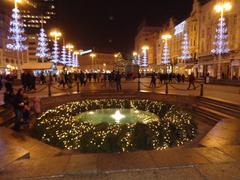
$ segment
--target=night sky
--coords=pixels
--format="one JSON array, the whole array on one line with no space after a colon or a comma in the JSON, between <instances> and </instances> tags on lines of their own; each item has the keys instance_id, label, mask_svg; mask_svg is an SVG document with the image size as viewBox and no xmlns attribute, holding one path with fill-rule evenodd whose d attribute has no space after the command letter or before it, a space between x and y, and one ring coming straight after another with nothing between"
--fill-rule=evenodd
<instances>
[{"instance_id":1,"label":"night sky","mask_svg":"<svg viewBox=\"0 0 240 180\"><path fill-rule=\"evenodd\" d=\"M97 50L103 51L107 51L128 53L132 51L134 47L134 39L137 32L137 28L141 22L145 19L148 24L161 26L167 23L170 17L174 17L179 22L183 20L190 15L192 7L193 0L119 0L56 0L57 4L56 10L57 12L56 18L49 23L48 27L58 27L63 31L66 42L72 42L77 48L88 49L93 47ZM203 3L209 0L198 0Z\"/></svg>"}]
</instances>

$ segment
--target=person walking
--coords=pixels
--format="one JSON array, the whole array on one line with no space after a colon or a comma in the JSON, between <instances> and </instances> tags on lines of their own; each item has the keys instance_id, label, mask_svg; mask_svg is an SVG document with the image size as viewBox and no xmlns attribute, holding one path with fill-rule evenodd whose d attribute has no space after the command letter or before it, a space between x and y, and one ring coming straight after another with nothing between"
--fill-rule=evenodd
<instances>
[{"instance_id":1,"label":"person walking","mask_svg":"<svg viewBox=\"0 0 240 180\"><path fill-rule=\"evenodd\" d=\"M191 75L189 77L189 82L188 91L191 87L192 86L193 86L195 91L196 87L195 86L195 78L193 73L191 73Z\"/></svg>"},{"instance_id":2,"label":"person walking","mask_svg":"<svg viewBox=\"0 0 240 180\"><path fill-rule=\"evenodd\" d=\"M15 131L19 131L20 129L22 114L22 113L24 106L24 102L23 89L19 89L14 99L13 105L14 105L15 118L14 123L14 129Z\"/></svg>"},{"instance_id":3,"label":"person walking","mask_svg":"<svg viewBox=\"0 0 240 180\"><path fill-rule=\"evenodd\" d=\"M117 92L118 90L119 92L122 88L121 87L121 74L118 72L120 71L118 71L115 77L116 85Z\"/></svg>"},{"instance_id":4,"label":"person walking","mask_svg":"<svg viewBox=\"0 0 240 180\"><path fill-rule=\"evenodd\" d=\"M150 88L156 88L156 76L154 71L151 76Z\"/></svg>"}]
</instances>

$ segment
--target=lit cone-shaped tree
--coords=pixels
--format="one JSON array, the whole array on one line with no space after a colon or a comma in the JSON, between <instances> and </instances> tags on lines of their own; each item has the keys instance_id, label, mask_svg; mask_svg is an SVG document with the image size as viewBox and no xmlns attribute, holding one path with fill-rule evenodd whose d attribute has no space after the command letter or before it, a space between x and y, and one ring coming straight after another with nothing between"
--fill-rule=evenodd
<instances>
[{"instance_id":1,"label":"lit cone-shaped tree","mask_svg":"<svg viewBox=\"0 0 240 180\"><path fill-rule=\"evenodd\" d=\"M56 64L59 62L59 52L57 40L54 40L53 48L52 57L52 61L55 65Z\"/></svg>"},{"instance_id":2,"label":"lit cone-shaped tree","mask_svg":"<svg viewBox=\"0 0 240 180\"><path fill-rule=\"evenodd\" d=\"M180 58L183 60L187 60L191 59L190 53L189 50L189 43L188 34L186 33L184 33L182 43L182 56Z\"/></svg>"},{"instance_id":3,"label":"lit cone-shaped tree","mask_svg":"<svg viewBox=\"0 0 240 180\"><path fill-rule=\"evenodd\" d=\"M68 58L68 64L67 62L68 66L72 66L72 62L73 62L71 50L69 50L68 52L68 56L67 60Z\"/></svg>"},{"instance_id":4,"label":"lit cone-shaped tree","mask_svg":"<svg viewBox=\"0 0 240 180\"><path fill-rule=\"evenodd\" d=\"M48 51L49 51L48 47L48 43L47 36L44 29L42 28L41 27L38 39L38 44L36 56L40 58L41 58L41 59L43 63L45 59L49 57Z\"/></svg>"},{"instance_id":5,"label":"lit cone-shaped tree","mask_svg":"<svg viewBox=\"0 0 240 180\"><path fill-rule=\"evenodd\" d=\"M67 63L67 55L66 48L67 47L63 46L61 56L61 63L64 65L68 64Z\"/></svg>"},{"instance_id":6,"label":"lit cone-shaped tree","mask_svg":"<svg viewBox=\"0 0 240 180\"><path fill-rule=\"evenodd\" d=\"M162 63L167 65L167 64L171 63L170 62L169 58L170 60L170 55L169 48L167 43L164 43L163 51L162 56Z\"/></svg>"},{"instance_id":7,"label":"lit cone-shaped tree","mask_svg":"<svg viewBox=\"0 0 240 180\"><path fill-rule=\"evenodd\" d=\"M229 49L227 47L228 44L227 40L228 36L227 33L227 28L226 24L225 19L224 17L220 17L219 21L217 25L215 39L214 45L215 47L212 51L212 53L217 54L215 55L225 54L229 52Z\"/></svg>"},{"instance_id":8,"label":"lit cone-shaped tree","mask_svg":"<svg viewBox=\"0 0 240 180\"><path fill-rule=\"evenodd\" d=\"M12 17L10 23L9 34L8 38L9 42L6 46L7 48L17 52L17 60L18 74L18 78L20 78L21 69L20 65L19 52L21 52L25 50L27 50L27 46L23 44L26 40L26 38L24 35L24 29L23 27L24 25L21 19L21 17L19 9L16 6L12 11Z\"/></svg>"}]
</instances>

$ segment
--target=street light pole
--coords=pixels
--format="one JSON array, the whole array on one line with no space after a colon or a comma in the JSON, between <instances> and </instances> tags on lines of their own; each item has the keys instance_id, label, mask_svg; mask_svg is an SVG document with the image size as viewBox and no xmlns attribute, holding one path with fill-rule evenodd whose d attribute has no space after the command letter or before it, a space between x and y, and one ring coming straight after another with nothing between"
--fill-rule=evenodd
<instances>
[{"instance_id":1,"label":"street light pole","mask_svg":"<svg viewBox=\"0 0 240 180\"><path fill-rule=\"evenodd\" d=\"M94 68L94 59L96 56L96 54L92 53L91 52L90 56L92 60L92 64L91 62L92 66L92 72Z\"/></svg>"},{"instance_id":2,"label":"street light pole","mask_svg":"<svg viewBox=\"0 0 240 180\"><path fill-rule=\"evenodd\" d=\"M169 59L169 53L168 40L172 38L173 37L169 34L166 34L162 36L162 38L164 41L163 57L162 60L163 58L163 64L165 64L167 69L168 69L168 65L170 64Z\"/></svg>"},{"instance_id":3,"label":"street light pole","mask_svg":"<svg viewBox=\"0 0 240 180\"><path fill-rule=\"evenodd\" d=\"M221 79L221 64L222 54L225 53L230 50L227 49L227 51L225 45L223 41L224 41L226 37L224 37L225 34L223 26L224 26L223 21L224 23L224 12L230 11L232 7L231 3L227 2L224 3L222 0L222 3L218 4L216 4L214 8L217 13L220 13L220 20L219 18L220 23L220 27L219 32L220 36L218 40L218 42L216 42L216 50L212 50L218 55L217 66L217 79Z\"/></svg>"}]
</instances>

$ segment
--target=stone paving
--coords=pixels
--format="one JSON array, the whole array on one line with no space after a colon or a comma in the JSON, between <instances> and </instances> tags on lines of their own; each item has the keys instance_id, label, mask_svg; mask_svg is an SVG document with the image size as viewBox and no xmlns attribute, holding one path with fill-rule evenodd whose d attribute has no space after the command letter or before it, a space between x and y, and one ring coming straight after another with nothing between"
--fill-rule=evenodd
<instances>
[{"instance_id":1,"label":"stone paving","mask_svg":"<svg viewBox=\"0 0 240 180\"><path fill-rule=\"evenodd\" d=\"M240 122L236 119L222 119L200 142L201 147L195 147L189 146L169 149L161 151L144 151L128 153L96 154L84 154L64 153L59 149L50 146L24 135L16 133L6 128L0 128L0 180L25 179L58 179L62 180L79 179L121 179L125 180L154 179L215 179L240 179Z\"/></svg>"},{"instance_id":2,"label":"stone paving","mask_svg":"<svg viewBox=\"0 0 240 180\"><path fill-rule=\"evenodd\" d=\"M5 163L0 170L0 180L11 179L96 179L184 179L240 179L240 138L239 134L240 124L237 120L222 120L207 134L200 143L206 147L184 148L174 148L161 151L144 151L128 153L96 154L60 154L59 150L27 137L23 139L20 147L26 148L30 155L29 159L11 160L11 163ZM0 140L7 139L4 144L9 144L16 145L18 139L15 143L13 139L6 136L13 136L13 132L7 129L0 128ZM10 155L16 152L9 152Z\"/></svg>"},{"instance_id":3,"label":"stone paving","mask_svg":"<svg viewBox=\"0 0 240 180\"><path fill-rule=\"evenodd\" d=\"M230 86L219 85L205 84L204 87L204 97L209 97L215 99L222 100L236 104L240 105L240 87ZM170 84L168 88L169 88L169 94L173 94L191 96L199 96L200 94L200 89L199 85L195 85L199 87L195 90L187 90L188 84L189 83L180 83L178 84ZM100 91L108 91L115 92L115 88L110 88L107 84L107 88L103 87L102 83L95 83L91 82L93 83L88 83L86 87L80 87L80 92L95 93L93 92ZM163 84L157 84L157 88L149 88L149 84L150 80L146 78L142 78L144 79L141 79L141 91L144 92L151 92L165 94L165 90L166 86ZM75 92L77 92L77 87L75 82L73 85L73 87L71 91L67 89L63 89L60 87L55 83L51 89L52 91L52 96L67 94ZM137 90L137 80L131 81L127 81L123 80L122 83L122 87L123 91L130 92L136 92ZM30 97L34 97L38 96L40 97L44 97L48 96L48 90L47 85L39 85L41 86L37 86L37 89L36 93L32 92L28 94L26 94ZM3 94L4 90L0 91L0 102L3 102ZM15 87L20 89L20 86Z\"/></svg>"}]
</instances>

